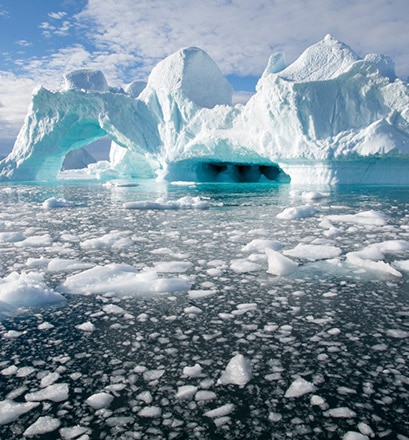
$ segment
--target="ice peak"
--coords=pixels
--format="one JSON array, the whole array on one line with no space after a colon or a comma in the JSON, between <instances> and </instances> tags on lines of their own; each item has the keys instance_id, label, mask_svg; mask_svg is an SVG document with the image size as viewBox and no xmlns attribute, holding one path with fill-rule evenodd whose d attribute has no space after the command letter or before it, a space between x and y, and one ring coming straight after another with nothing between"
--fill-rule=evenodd
<instances>
[{"instance_id":1,"label":"ice peak","mask_svg":"<svg viewBox=\"0 0 409 440\"><path fill-rule=\"evenodd\" d=\"M325 80L332 79L349 70L352 64L361 59L349 46L337 40L332 35L327 34L324 39L306 49L299 58L279 74L283 78L291 81L302 82Z\"/></svg>"},{"instance_id":2,"label":"ice peak","mask_svg":"<svg viewBox=\"0 0 409 440\"><path fill-rule=\"evenodd\" d=\"M85 69L81 69L70 72L64 75L64 83L63 90L81 90L91 92L105 92L109 91L109 87L102 71L98 70Z\"/></svg>"},{"instance_id":3,"label":"ice peak","mask_svg":"<svg viewBox=\"0 0 409 440\"><path fill-rule=\"evenodd\" d=\"M285 56L283 52L276 52L271 55L268 61L267 66L264 71L262 76L264 77L269 74L272 74L277 73L285 69L287 65L285 60Z\"/></svg>"},{"instance_id":4,"label":"ice peak","mask_svg":"<svg viewBox=\"0 0 409 440\"><path fill-rule=\"evenodd\" d=\"M180 93L201 107L212 108L219 104L224 104L231 105L232 101L232 87L223 75L219 68L206 52L196 47L187 47L176 52L157 64L149 76L147 89L142 93L141 98L144 99L153 91L164 90L171 94Z\"/></svg>"}]
</instances>

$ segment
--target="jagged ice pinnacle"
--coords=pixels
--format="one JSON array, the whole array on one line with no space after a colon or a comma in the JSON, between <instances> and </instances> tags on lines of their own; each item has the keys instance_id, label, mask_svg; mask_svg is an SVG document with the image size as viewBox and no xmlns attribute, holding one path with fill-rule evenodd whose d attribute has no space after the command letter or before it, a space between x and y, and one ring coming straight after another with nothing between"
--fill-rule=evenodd
<instances>
[{"instance_id":1,"label":"jagged ice pinnacle","mask_svg":"<svg viewBox=\"0 0 409 440\"><path fill-rule=\"evenodd\" d=\"M217 66L203 50L196 48L182 49L163 60L153 69L147 83L133 82L125 90L110 87L101 71L82 70L68 73L62 90L50 91L40 87L35 90L27 116L10 155L0 163L0 180L56 180L66 154L105 136L112 140L109 163L97 167L100 177L153 178L172 180L255 182L262 180L298 183L328 183L409 184L409 84L395 76L393 60L383 55L370 54L362 58L346 45L327 35L323 40L310 47L288 67L283 53L273 54L256 87L256 92L245 105L232 105L232 88Z\"/></svg>"}]
</instances>

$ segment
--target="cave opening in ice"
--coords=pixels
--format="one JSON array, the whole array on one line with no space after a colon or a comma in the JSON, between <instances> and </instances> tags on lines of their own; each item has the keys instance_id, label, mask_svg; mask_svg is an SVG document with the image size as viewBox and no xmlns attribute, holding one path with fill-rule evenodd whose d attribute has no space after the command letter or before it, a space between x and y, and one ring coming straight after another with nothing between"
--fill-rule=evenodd
<instances>
[{"instance_id":1,"label":"cave opening in ice","mask_svg":"<svg viewBox=\"0 0 409 440\"><path fill-rule=\"evenodd\" d=\"M266 182L270 182L289 183L291 179L276 163L242 163L205 160L200 161L190 160L186 160L167 165L165 180L178 181L219 182L249 183Z\"/></svg>"}]
</instances>

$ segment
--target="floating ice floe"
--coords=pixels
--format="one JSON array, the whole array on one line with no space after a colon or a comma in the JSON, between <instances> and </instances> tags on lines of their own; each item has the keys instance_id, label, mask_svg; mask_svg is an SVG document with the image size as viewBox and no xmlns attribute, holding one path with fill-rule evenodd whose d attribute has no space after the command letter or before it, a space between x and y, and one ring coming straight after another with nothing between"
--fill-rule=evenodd
<instances>
[{"instance_id":1,"label":"floating ice floe","mask_svg":"<svg viewBox=\"0 0 409 440\"><path fill-rule=\"evenodd\" d=\"M387 222L387 217L383 213L372 210L368 210L370 211L365 211L354 214L349 214L329 215L325 217L332 222L341 223L350 223L363 225L384 226Z\"/></svg>"},{"instance_id":2,"label":"floating ice floe","mask_svg":"<svg viewBox=\"0 0 409 440\"><path fill-rule=\"evenodd\" d=\"M287 220L300 219L314 216L317 212L317 211L313 206L309 205L303 205L305 206L291 207L286 208L281 212L275 216L279 219L283 219Z\"/></svg>"},{"instance_id":3,"label":"floating ice floe","mask_svg":"<svg viewBox=\"0 0 409 440\"><path fill-rule=\"evenodd\" d=\"M22 415L37 407L41 403L35 402L18 403L9 399L5 399L7 400L0 401L0 425L8 424L12 422Z\"/></svg>"},{"instance_id":4,"label":"floating ice floe","mask_svg":"<svg viewBox=\"0 0 409 440\"><path fill-rule=\"evenodd\" d=\"M360 251L350 252L346 254L346 259L348 263L373 271L392 275L398 277L402 277L402 274L390 264L382 261L385 257L386 254L398 254L405 255L409 250L409 241L401 240L388 240L383 242L372 244L367 246ZM398 260L393 265L400 267ZM406 265L403 262L403 271Z\"/></svg>"},{"instance_id":5,"label":"floating ice floe","mask_svg":"<svg viewBox=\"0 0 409 440\"><path fill-rule=\"evenodd\" d=\"M283 251L283 255L290 256L296 258L311 260L313 261L323 259L329 259L337 257L343 253L341 249L335 246L331 245L327 245L307 244L299 243L295 248L288 250Z\"/></svg>"},{"instance_id":6,"label":"floating ice floe","mask_svg":"<svg viewBox=\"0 0 409 440\"><path fill-rule=\"evenodd\" d=\"M24 431L23 436L26 437L33 437L45 434L50 433L56 430L61 426L61 422L59 419L49 416L40 416L37 420Z\"/></svg>"},{"instance_id":7,"label":"floating ice floe","mask_svg":"<svg viewBox=\"0 0 409 440\"><path fill-rule=\"evenodd\" d=\"M352 431L348 431L342 438L342 440L369 440L370 438L366 435L362 434L358 432Z\"/></svg>"},{"instance_id":8,"label":"floating ice floe","mask_svg":"<svg viewBox=\"0 0 409 440\"><path fill-rule=\"evenodd\" d=\"M75 204L64 199L58 199L54 197L53 197L46 199L43 203L42 207L46 209L59 208L70 208L75 207Z\"/></svg>"},{"instance_id":9,"label":"floating ice floe","mask_svg":"<svg viewBox=\"0 0 409 440\"><path fill-rule=\"evenodd\" d=\"M185 196L181 198L174 201L168 200L161 198L154 201L142 201L130 202L124 203L123 207L127 209L146 210L167 210L190 209L208 209L210 205L207 201L203 200L198 197Z\"/></svg>"},{"instance_id":10,"label":"floating ice floe","mask_svg":"<svg viewBox=\"0 0 409 440\"><path fill-rule=\"evenodd\" d=\"M221 385L225 385L230 384L237 385L241 387L245 386L252 378L252 368L250 360L241 354L237 354L230 360L222 374L217 383Z\"/></svg>"},{"instance_id":11,"label":"floating ice floe","mask_svg":"<svg viewBox=\"0 0 409 440\"><path fill-rule=\"evenodd\" d=\"M145 294L168 293L180 291L189 291L191 284L188 280L179 277L171 278L160 278L155 270L140 272L132 266L125 264L120 264L112 263L104 266L97 266L74 275L68 276L61 287L65 291L72 293L86 294L93 293L101 293L113 291L120 295L132 295Z\"/></svg>"},{"instance_id":12,"label":"floating ice floe","mask_svg":"<svg viewBox=\"0 0 409 440\"><path fill-rule=\"evenodd\" d=\"M292 398L299 397L305 394L312 393L316 391L316 387L311 383L307 381L301 377L300 377L293 381L290 386L287 390L284 396L284 397L288 398Z\"/></svg>"},{"instance_id":13,"label":"floating ice floe","mask_svg":"<svg viewBox=\"0 0 409 440\"><path fill-rule=\"evenodd\" d=\"M67 383L58 383L56 384L52 384L41 390L34 392L26 394L25 397L26 401L31 402L35 402L47 400L55 402L60 402L64 401L68 399L69 391L69 387Z\"/></svg>"},{"instance_id":14,"label":"floating ice floe","mask_svg":"<svg viewBox=\"0 0 409 440\"><path fill-rule=\"evenodd\" d=\"M100 392L92 395L86 399L86 403L94 409L97 410L104 408L108 408L111 404L114 398L111 394L104 392Z\"/></svg>"},{"instance_id":15,"label":"floating ice floe","mask_svg":"<svg viewBox=\"0 0 409 440\"><path fill-rule=\"evenodd\" d=\"M264 253L266 248L267 249L271 249L275 251L279 251L282 247L280 243L276 241L272 240L264 239L254 239L242 248L242 252L253 252Z\"/></svg>"},{"instance_id":16,"label":"floating ice floe","mask_svg":"<svg viewBox=\"0 0 409 440\"><path fill-rule=\"evenodd\" d=\"M266 249L265 251L268 258L268 268L267 272L273 275L280 276L285 276L290 274L294 272L297 268L298 264L282 254L271 249Z\"/></svg>"},{"instance_id":17,"label":"floating ice floe","mask_svg":"<svg viewBox=\"0 0 409 440\"><path fill-rule=\"evenodd\" d=\"M65 299L61 294L54 291L45 284L43 274L34 272L23 272L20 274L16 272L13 272L4 278L0 279L0 301L14 307L34 307L57 303L65 301Z\"/></svg>"}]
</instances>

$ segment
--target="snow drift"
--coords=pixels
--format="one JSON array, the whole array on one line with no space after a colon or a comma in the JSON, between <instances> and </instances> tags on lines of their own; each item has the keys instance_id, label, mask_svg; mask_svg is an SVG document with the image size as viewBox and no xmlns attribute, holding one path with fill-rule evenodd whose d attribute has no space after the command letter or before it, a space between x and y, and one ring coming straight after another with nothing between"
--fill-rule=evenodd
<instances>
[{"instance_id":1,"label":"snow drift","mask_svg":"<svg viewBox=\"0 0 409 440\"><path fill-rule=\"evenodd\" d=\"M0 180L55 180L67 154L107 135L112 139L109 169L104 170L108 177L147 178L158 177L168 180L253 182L274 181L300 183L409 184L409 84L395 76L393 60L383 55L370 54L362 58L346 45L327 35L324 39L306 50L295 62L287 67L282 53L273 54L256 87L256 92L246 105L232 105L232 88L216 65L205 52L197 48L184 48L159 63L152 71L147 83L133 82L126 90L113 88L108 85L102 72L85 70L67 73L62 91L50 91L40 86L35 92L27 116L10 155L0 163Z\"/></svg>"}]
</instances>

